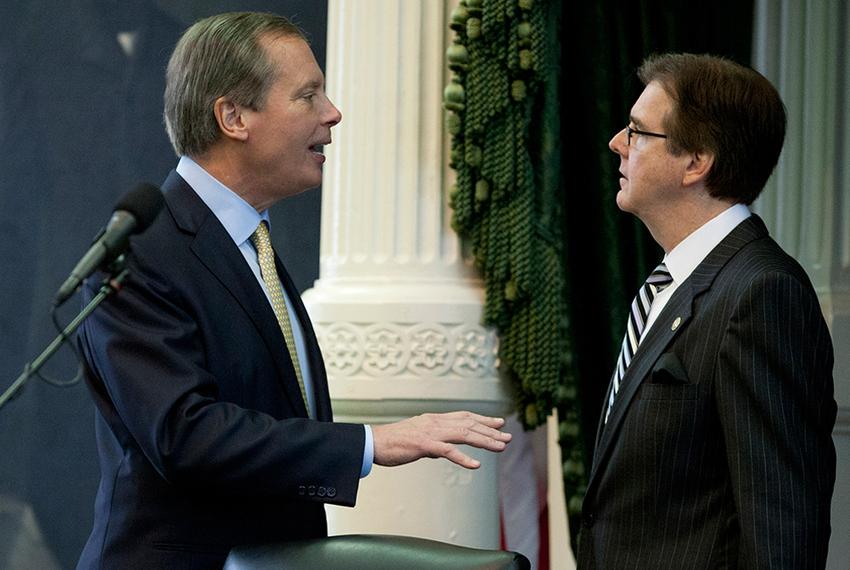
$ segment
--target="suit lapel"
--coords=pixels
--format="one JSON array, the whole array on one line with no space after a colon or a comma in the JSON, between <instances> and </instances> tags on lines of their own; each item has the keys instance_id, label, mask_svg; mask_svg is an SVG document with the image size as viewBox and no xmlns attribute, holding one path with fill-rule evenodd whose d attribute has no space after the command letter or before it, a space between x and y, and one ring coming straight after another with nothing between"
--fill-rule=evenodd
<instances>
[{"instance_id":1,"label":"suit lapel","mask_svg":"<svg viewBox=\"0 0 850 570\"><path fill-rule=\"evenodd\" d=\"M762 220L754 214L741 223L709 253L686 281L679 286L641 343L623 379L623 385L618 394L608 422L604 424L604 410L597 434L597 443L590 478L588 482L588 494L599 473L608 462L609 457L619 439L618 435L636 393L658 359L679 333L687 327L692 318L695 300L709 288L724 265L745 245L755 239L767 236L768 232Z\"/></svg>"},{"instance_id":2,"label":"suit lapel","mask_svg":"<svg viewBox=\"0 0 850 570\"><path fill-rule=\"evenodd\" d=\"M316 407L316 419L323 421L332 421L332 414L330 400L328 394L326 371L316 336L306 309L294 284L280 259L276 253L275 258L277 271L284 289L291 302L294 311L302 332L307 352L307 359L310 370L310 375L314 400Z\"/></svg>"},{"instance_id":3,"label":"suit lapel","mask_svg":"<svg viewBox=\"0 0 850 570\"><path fill-rule=\"evenodd\" d=\"M623 422L630 405L642 382L664 350L687 325L691 318L694 295L691 289L691 284L688 279L675 292L640 345L624 377L613 408L607 423L600 423L600 432L598 438L593 473L600 464L604 464L606 458Z\"/></svg>"},{"instance_id":4,"label":"suit lapel","mask_svg":"<svg viewBox=\"0 0 850 570\"><path fill-rule=\"evenodd\" d=\"M181 230L195 235L190 249L231 295L249 317L261 336L275 364L282 387L292 407L300 416L307 417L307 412L295 376L294 368L274 313L263 291L239 250L218 220L184 180L173 171L163 185L168 207Z\"/></svg>"}]
</instances>

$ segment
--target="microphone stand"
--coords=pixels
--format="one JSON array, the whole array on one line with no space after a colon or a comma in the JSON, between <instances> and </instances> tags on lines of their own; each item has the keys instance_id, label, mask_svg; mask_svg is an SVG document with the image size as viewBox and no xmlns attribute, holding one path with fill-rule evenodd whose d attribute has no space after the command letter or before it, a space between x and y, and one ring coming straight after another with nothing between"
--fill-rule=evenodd
<instances>
[{"instance_id":1,"label":"microphone stand","mask_svg":"<svg viewBox=\"0 0 850 570\"><path fill-rule=\"evenodd\" d=\"M121 255L112 265L113 273L108 278L104 280L98 293L78 314L35 360L25 365L22 373L14 382L0 397L0 409L10 400L15 397L23 386L61 346L92 312L111 294L120 290L121 286L129 271L125 266L125 256Z\"/></svg>"}]
</instances>

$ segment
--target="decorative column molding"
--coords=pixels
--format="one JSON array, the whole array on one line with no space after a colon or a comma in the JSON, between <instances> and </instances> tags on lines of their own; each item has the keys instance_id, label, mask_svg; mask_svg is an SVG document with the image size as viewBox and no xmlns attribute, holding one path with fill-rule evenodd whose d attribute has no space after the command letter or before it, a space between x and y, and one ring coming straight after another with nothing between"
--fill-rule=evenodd
<instances>
[{"instance_id":1,"label":"decorative column molding","mask_svg":"<svg viewBox=\"0 0 850 570\"><path fill-rule=\"evenodd\" d=\"M497 372L495 333L480 326L484 292L472 269L464 262L457 238L449 226L447 149L443 126L442 93L447 75L443 58L448 41L447 4L441 0L329 0L327 81L330 97L343 112L343 122L334 131L334 144L328 147L323 191L320 278L304 296L326 361L336 420L379 424L421 413L466 409L489 415L505 413L509 400ZM475 547L498 548L499 533L496 456L470 451L483 465L472 473L447 462L426 460L400 468L376 468L362 483L355 509L328 508L331 534L367 532L417 535Z\"/></svg>"}]
</instances>

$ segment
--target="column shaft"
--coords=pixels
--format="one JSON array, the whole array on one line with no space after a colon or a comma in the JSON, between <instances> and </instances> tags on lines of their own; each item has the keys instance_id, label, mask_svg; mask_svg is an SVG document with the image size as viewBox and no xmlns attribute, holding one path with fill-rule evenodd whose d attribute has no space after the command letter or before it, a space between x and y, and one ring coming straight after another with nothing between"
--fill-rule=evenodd
<instances>
[{"instance_id":1,"label":"column shaft","mask_svg":"<svg viewBox=\"0 0 850 570\"><path fill-rule=\"evenodd\" d=\"M442 124L441 94L447 75L443 61L448 35L446 2L425 0L330 0L329 9L327 78L329 95L343 113L343 122L335 129L334 142L328 149L323 195L320 279L304 296L325 357L336 420L380 424L420 413L465 409L491 415L504 413L509 402L497 370L495 333L481 326L483 288L460 254L459 242L448 225L446 147ZM483 463L480 469L470 472L443 460L426 460L400 468L377 468L363 481L355 509L329 508L329 529L332 534L371 532L414 535L483 548L499 547L499 531L496 456L469 451Z\"/></svg>"}]
</instances>

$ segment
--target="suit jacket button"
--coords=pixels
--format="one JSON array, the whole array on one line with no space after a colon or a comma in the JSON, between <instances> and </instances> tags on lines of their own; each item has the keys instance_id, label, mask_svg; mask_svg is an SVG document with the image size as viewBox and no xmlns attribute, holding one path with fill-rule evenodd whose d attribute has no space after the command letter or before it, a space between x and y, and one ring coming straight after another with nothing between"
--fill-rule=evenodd
<instances>
[{"instance_id":1,"label":"suit jacket button","mask_svg":"<svg viewBox=\"0 0 850 570\"><path fill-rule=\"evenodd\" d=\"M317 495L320 497L324 497L326 494L326 488L322 486L319 486L317 490Z\"/></svg>"},{"instance_id":2,"label":"suit jacket button","mask_svg":"<svg viewBox=\"0 0 850 570\"><path fill-rule=\"evenodd\" d=\"M329 487L326 489L326 493L327 497L332 498L336 496L337 492L335 488L333 487Z\"/></svg>"},{"instance_id":3,"label":"suit jacket button","mask_svg":"<svg viewBox=\"0 0 850 570\"><path fill-rule=\"evenodd\" d=\"M316 486L314 485L310 485L307 491L309 496L315 496L316 492Z\"/></svg>"},{"instance_id":4,"label":"suit jacket button","mask_svg":"<svg viewBox=\"0 0 850 570\"><path fill-rule=\"evenodd\" d=\"M304 496L306 492L306 488L304 485L300 485L298 488L298 493L300 496Z\"/></svg>"}]
</instances>

